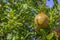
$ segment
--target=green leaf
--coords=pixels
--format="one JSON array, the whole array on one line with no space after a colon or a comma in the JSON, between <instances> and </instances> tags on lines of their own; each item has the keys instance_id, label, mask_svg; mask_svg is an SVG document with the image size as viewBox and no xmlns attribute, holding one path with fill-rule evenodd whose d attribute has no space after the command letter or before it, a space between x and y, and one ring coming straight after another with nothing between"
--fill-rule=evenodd
<instances>
[{"instance_id":1,"label":"green leaf","mask_svg":"<svg viewBox=\"0 0 60 40\"><path fill-rule=\"evenodd\" d=\"M43 39L46 40L47 40L45 31L42 29L40 29L41 34Z\"/></svg>"},{"instance_id":2,"label":"green leaf","mask_svg":"<svg viewBox=\"0 0 60 40\"><path fill-rule=\"evenodd\" d=\"M47 34L47 39L50 40L53 38L54 34L53 32L51 33L48 35Z\"/></svg>"}]
</instances>

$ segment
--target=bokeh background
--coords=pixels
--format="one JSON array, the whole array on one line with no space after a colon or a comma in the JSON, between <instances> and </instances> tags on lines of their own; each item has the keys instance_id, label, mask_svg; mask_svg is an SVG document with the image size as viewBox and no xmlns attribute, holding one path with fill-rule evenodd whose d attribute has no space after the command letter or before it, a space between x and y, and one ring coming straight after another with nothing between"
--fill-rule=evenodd
<instances>
[{"instance_id":1,"label":"bokeh background","mask_svg":"<svg viewBox=\"0 0 60 40\"><path fill-rule=\"evenodd\" d=\"M46 39L50 40L54 40L53 35L54 37L53 32L50 32L49 35L45 35L48 33L45 32L45 29L42 29L41 32L40 31L38 35L37 32L31 29L34 28L34 18L39 12L43 12L43 10L46 14L47 15L48 15L50 22L47 29L46 30L51 31L53 31L54 27L55 28L60 28L60 1L58 0L0 0L0 40L48 40ZM59 40L59 37L56 37L56 40ZM58 34L57 36L59 36ZM57 30L58 30L59 29L57 29ZM47 37L46 38L46 36L47 36Z\"/></svg>"}]
</instances>

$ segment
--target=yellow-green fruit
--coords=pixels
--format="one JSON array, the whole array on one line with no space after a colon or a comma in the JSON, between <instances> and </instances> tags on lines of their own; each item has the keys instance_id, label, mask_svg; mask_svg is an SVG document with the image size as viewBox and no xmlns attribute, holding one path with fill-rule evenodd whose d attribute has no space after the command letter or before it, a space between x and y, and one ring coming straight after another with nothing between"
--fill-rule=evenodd
<instances>
[{"instance_id":1,"label":"yellow-green fruit","mask_svg":"<svg viewBox=\"0 0 60 40\"><path fill-rule=\"evenodd\" d=\"M2 9L2 5L0 3L0 11Z\"/></svg>"},{"instance_id":2,"label":"yellow-green fruit","mask_svg":"<svg viewBox=\"0 0 60 40\"><path fill-rule=\"evenodd\" d=\"M37 30L41 29L42 28L46 28L46 27L49 23L49 19L47 15L43 13L39 13L39 14L35 16L34 20L35 24L35 27L33 27Z\"/></svg>"}]
</instances>

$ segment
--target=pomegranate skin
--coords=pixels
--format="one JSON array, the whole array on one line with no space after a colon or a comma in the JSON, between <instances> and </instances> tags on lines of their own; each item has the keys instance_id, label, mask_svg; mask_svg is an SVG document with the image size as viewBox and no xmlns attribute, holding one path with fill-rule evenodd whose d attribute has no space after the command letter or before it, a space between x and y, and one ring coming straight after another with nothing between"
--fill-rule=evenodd
<instances>
[{"instance_id":1,"label":"pomegranate skin","mask_svg":"<svg viewBox=\"0 0 60 40\"><path fill-rule=\"evenodd\" d=\"M35 24L35 27L34 28L38 30L42 28L46 28L46 27L49 23L49 19L47 15L43 13L39 13L39 14L35 16L34 20Z\"/></svg>"}]
</instances>

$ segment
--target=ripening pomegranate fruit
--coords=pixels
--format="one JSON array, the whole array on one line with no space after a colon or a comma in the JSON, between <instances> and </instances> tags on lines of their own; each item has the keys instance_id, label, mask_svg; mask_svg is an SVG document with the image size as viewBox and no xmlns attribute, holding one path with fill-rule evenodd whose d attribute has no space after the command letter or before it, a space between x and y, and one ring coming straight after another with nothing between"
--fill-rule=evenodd
<instances>
[{"instance_id":1,"label":"ripening pomegranate fruit","mask_svg":"<svg viewBox=\"0 0 60 40\"><path fill-rule=\"evenodd\" d=\"M38 30L42 28L46 28L46 27L49 23L49 19L47 15L43 13L40 13L36 15L34 19L35 25L36 26L34 27L37 31Z\"/></svg>"}]
</instances>

